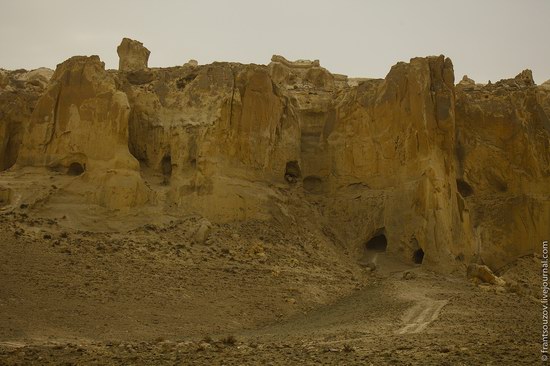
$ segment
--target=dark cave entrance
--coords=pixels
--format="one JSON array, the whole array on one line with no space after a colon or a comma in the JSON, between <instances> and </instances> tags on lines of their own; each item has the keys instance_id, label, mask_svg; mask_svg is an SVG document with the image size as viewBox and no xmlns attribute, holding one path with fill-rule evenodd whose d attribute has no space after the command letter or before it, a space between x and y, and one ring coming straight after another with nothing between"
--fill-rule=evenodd
<instances>
[{"instance_id":1,"label":"dark cave entrance","mask_svg":"<svg viewBox=\"0 0 550 366\"><path fill-rule=\"evenodd\" d=\"M84 173L85 169L83 165L77 162L74 162L70 164L67 171L67 174L71 176L78 176Z\"/></svg>"},{"instance_id":2,"label":"dark cave entrance","mask_svg":"<svg viewBox=\"0 0 550 366\"><path fill-rule=\"evenodd\" d=\"M285 173L284 177L286 181L290 183L294 183L298 181L301 176L301 171L299 165L297 161L290 161L286 163Z\"/></svg>"},{"instance_id":3,"label":"dark cave entrance","mask_svg":"<svg viewBox=\"0 0 550 366\"><path fill-rule=\"evenodd\" d=\"M456 182L458 191L462 197L466 197L471 196L474 192L472 187L465 181L461 179L457 179Z\"/></svg>"},{"instance_id":4,"label":"dark cave entrance","mask_svg":"<svg viewBox=\"0 0 550 366\"><path fill-rule=\"evenodd\" d=\"M370 239L366 244L365 248L369 251L384 252L386 251L387 245L387 240L385 235L383 234L379 234Z\"/></svg>"},{"instance_id":5,"label":"dark cave entrance","mask_svg":"<svg viewBox=\"0 0 550 366\"><path fill-rule=\"evenodd\" d=\"M413 252L412 260L413 259L414 264L422 264L424 257L424 252L422 249L418 249Z\"/></svg>"},{"instance_id":6,"label":"dark cave entrance","mask_svg":"<svg viewBox=\"0 0 550 366\"><path fill-rule=\"evenodd\" d=\"M171 156L169 155L165 155L167 156L164 156L161 162L161 164L162 174L167 178L171 177L172 171L172 165Z\"/></svg>"}]
</instances>

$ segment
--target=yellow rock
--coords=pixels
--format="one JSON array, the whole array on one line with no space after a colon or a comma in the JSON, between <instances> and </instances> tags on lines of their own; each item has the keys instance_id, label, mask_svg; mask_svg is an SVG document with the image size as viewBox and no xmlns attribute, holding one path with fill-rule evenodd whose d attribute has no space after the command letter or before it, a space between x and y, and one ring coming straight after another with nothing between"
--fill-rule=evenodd
<instances>
[{"instance_id":1,"label":"yellow rock","mask_svg":"<svg viewBox=\"0 0 550 366\"><path fill-rule=\"evenodd\" d=\"M72 58L59 65L30 118L20 122L25 136L0 149L4 170L16 159L16 168L45 167L77 176L69 189L86 197L87 202L116 210L139 207L161 214L179 215L198 214L213 222L244 220L276 220L287 225L297 225L314 216L320 226L330 227L331 235L353 252L360 252L370 238L383 234L387 240L387 252L409 261L421 250L424 266L448 272L480 259L494 270L520 256L539 251L541 239L550 237L550 89L535 85L529 70L514 78L483 86L466 77L455 87L452 61L444 56L417 58L394 65L384 79L349 79L343 75L333 75L317 61L290 61L275 55L268 66L217 62L206 66L194 63L163 69L147 69L149 51L139 42L126 39L119 45L120 71L107 71L97 56ZM10 127L5 123L0 126L0 141L8 141ZM9 73L1 72L0 87L18 87L8 83ZM2 101L0 111L7 110Z\"/></svg>"}]
</instances>

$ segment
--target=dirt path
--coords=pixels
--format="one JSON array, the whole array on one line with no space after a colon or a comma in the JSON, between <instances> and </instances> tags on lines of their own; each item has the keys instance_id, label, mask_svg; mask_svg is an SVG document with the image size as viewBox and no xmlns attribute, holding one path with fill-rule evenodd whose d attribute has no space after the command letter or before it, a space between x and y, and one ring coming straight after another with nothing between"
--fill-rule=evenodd
<instances>
[{"instance_id":1,"label":"dirt path","mask_svg":"<svg viewBox=\"0 0 550 366\"><path fill-rule=\"evenodd\" d=\"M431 323L437 319L443 307L447 304L447 300L435 300L425 299L427 300L420 301L412 307L406 311L403 317L404 326L395 332L398 334L415 333L419 333L425 330L428 326Z\"/></svg>"}]
</instances>

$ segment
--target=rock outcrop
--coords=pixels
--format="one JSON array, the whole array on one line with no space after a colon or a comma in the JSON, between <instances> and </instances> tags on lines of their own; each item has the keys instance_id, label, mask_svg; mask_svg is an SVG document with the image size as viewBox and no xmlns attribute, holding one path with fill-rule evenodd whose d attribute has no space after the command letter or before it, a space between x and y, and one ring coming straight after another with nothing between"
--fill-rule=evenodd
<instances>
[{"instance_id":1,"label":"rock outcrop","mask_svg":"<svg viewBox=\"0 0 550 366\"><path fill-rule=\"evenodd\" d=\"M467 275L472 281L477 282L487 283L500 286L505 286L506 282L501 278L495 275L488 266L484 265L480 265L473 263L468 266L467 271Z\"/></svg>"},{"instance_id":2,"label":"rock outcrop","mask_svg":"<svg viewBox=\"0 0 550 366\"><path fill-rule=\"evenodd\" d=\"M147 69L150 52L147 48L144 47L142 43L128 38L124 38L121 43L117 48L117 53L119 57L119 71L126 72L140 71L146 69Z\"/></svg>"},{"instance_id":3,"label":"rock outcrop","mask_svg":"<svg viewBox=\"0 0 550 366\"><path fill-rule=\"evenodd\" d=\"M14 165L18 156L24 131L38 99L44 92L53 73L52 70L42 68L29 71L24 70L8 71L0 69L0 171L6 170Z\"/></svg>"},{"instance_id":4,"label":"rock outcrop","mask_svg":"<svg viewBox=\"0 0 550 366\"><path fill-rule=\"evenodd\" d=\"M306 225L343 245L351 253L360 253L369 239L383 235L389 253L440 270L466 269L468 262L484 263L494 270L521 255L538 251L540 239L550 237L550 170L550 96L547 88L535 86L530 71L524 71L515 78L483 86L466 77L455 87L452 61L444 56L418 58L393 66L385 79L349 79L343 75L333 75L316 61L290 61L275 55L268 66L231 63L198 64L190 62L181 67L147 69L148 50L139 42L124 39L119 49L120 72L107 72L97 57L75 57L60 65L33 113L17 160L17 167L40 166L71 173L77 163L85 172L80 179L100 193L87 194L88 202L111 208L144 207L162 214L179 215L198 213L212 221L275 220L291 225Z\"/></svg>"},{"instance_id":5,"label":"rock outcrop","mask_svg":"<svg viewBox=\"0 0 550 366\"><path fill-rule=\"evenodd\" d=\"M462 79L457 85L458 88L465 89L471 89L475 88L476 84L474 80L470 78L466 75L464 75Z\"/></svg>"},{"instance_id":6,"label":"rock outcrop","mask_svg":"<svg viewBox=\"0 0 550 366\"><path fill-rule=\"evenodd\" d=\"M477 239L477 252L491 268L498 268L506 264L509 259L532 253L540 248L542 240L549 236L550 204L550 142L549 138L550 126L548 103L549 95L534 83L531 71L525 70L514 78L471 89L457 88L456 119L456 149L457 185L460 196L465 202L464 206L471 218Z\"/></svg>"},{"instance_id":7,"label":"rock outcrop","mask_svg":"<svg viewBox=\"0 0 550 366\"><path fill-rule=\"evenodd\" d=\"M128 151L128 120L130 108L126 94L118 90L114 78L104 69L104 65L97 56L85 57L76 55L58 66L44 95L39 99L28 123L17 161L18 167L33 166L45 167L72 175L80 175L86 172L88 180L95 181L98 185L93 191L93 200L110 207L126 206L144 202L138 161Z\"/></svg>"}]
</instances>

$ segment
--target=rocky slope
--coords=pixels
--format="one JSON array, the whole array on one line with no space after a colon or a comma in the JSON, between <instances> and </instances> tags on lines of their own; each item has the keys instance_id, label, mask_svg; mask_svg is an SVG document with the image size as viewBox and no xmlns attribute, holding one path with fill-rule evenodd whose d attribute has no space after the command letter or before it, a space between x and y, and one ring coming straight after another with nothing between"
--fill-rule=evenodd
<instances>
[{"instance_id":1,"label":"rocky slope","mask_svg":"<svg viewBox=\"0 0 550 366\"><path fill-rule=\"evenodd\" d=\"M539 251L541 240L550 237L550 94L548 87L535 85L529 71L494 84L479 85L466 78L455 86L452 61L444 56L417 58L394 65L385 79L353 79L329 73L318 61L290 61L275 55L268 66L219 63L200 65L192 61L180 67L147 68L149 52L141 43L125 38L119 48L120 70L106 70L97 56L72 58L59 65L46 87L43 78L15 76L36 73L1 72L0 131L2 169L9 169L0 175L3 211L31 207L44 216L63 209L71 224L97 222L96 231L110 227L101 219L145 215L150 220L197 214L217 223L252 220L275 221L284 226L311 225L310 229L343 246L350 255L359 258L368 240L383 236L389 253L440 271L463 270L469 262L484 263L496 270L519 257Z\"/></svg>"}]
</instances>

